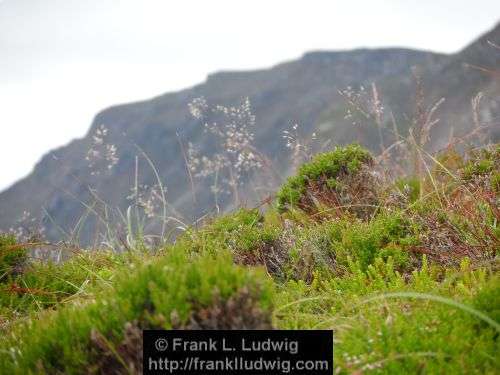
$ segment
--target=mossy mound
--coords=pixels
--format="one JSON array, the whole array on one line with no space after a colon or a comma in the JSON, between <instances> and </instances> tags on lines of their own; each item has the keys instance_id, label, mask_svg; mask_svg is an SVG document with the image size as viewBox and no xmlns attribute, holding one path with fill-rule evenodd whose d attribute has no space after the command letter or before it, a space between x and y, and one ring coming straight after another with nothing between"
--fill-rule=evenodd
<instances>
[{"instance_id":1,"label":"mossy mound","mask_svg":"<svg viewBox=\"0 0 500 375\"><path fill-rule=\"evenodd\" d=\"M296 175L289 178L277 194L279 211L285 211L291 208L298 208L309 213L316 212L325 212L331 215L340 216L345 213L350 213L360 218L366 219L370 217L376 209L378 204L378 182L372 169L374 162L372 157L368 151L357 145L350 145L345 147L336 147L333 151L316 155L309 163L301 166Z\"/></svg>"},{"instance_id":2,"label":"mossy mound","mask_svg":"<svg viewBox=\"0 0 500 375\"><path fill-rule=\"evenodd\" d=\"M151 260L144 264L133 264L115 280L112 288L102 291L94 302L75 303L62 307L56 312L46 312L38 319L19 324L11 329L11 335L0 344L0 373L10 374L23 373L133 373L141 371L142 361L139 354L142 350L141 329L204 328L255 329L271 327L271 314L273 294L273 286L261 270L236 267L227 255L194 257L177 248L171 248L168 255Z\"/></svg>"}]
</instances>

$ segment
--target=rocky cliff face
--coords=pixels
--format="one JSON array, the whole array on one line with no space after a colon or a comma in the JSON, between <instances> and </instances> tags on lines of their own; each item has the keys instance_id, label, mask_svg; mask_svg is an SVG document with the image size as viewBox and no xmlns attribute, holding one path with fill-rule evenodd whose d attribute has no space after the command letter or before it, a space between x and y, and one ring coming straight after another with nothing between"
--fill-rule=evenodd
<instances>
[{"instance_id":1,"label":"rocky cliff face","mask_svg":"<svg viewBox=\"0 0 500 375\"><path fill-rule=\"evenodd\" d=\"M377 86L386 114L392 112L404 131L409 125L413 110L414 85L411 72L413 65L418 67L427 93L425 98L430 103L442 97L447 99L438 112L441 122L434 131L432 143L437 147L443 143L453 126L457 134L473 127L470 106L470 99L480 91L484 92L482 112L484 119L493 128L492 135L498 139L498 117L500 113L500 94L498 73L481 71L477 66L494 70L500 66L500 50L490 45L488 41L500 44L500 27L496 28L457 54L447 55L403 49L365 49L343 52L315 52L306 54L299 60L281 64L269 69L249 72L224 72L210 75L204 83L186 90L167 94L145 101L112 107L100 112L95 118L87 136L45 155L30 175L0 194L0 228L5 230L12 227L25 209L35 215L43 215L48 237L61 239L61 230L69 232L86 213L98 210L95 200L94 192L111 207L120 207L124 210L130 203L126 198L135 182L136 155L141 155L137 145L152 159L167 190L167 198L172 207L188 221L199 217L213 206L213 197L206 182L197 182L196 187L197 200L193 203L189 180L179 140L196 144L202 153L210 152L214 145L204 142L203 126L189 114L188 105L194 98L205 97L209 104L234 105L249 96L256 119L254 131L256 146L285 170L289 167L283 156L286 150L281 133L297 122L305 134L315 131L325 140L330 139L332 144L356 140L375 150L379 142L370 130L361 137L350 120L345 118L347 103L338 92L349 86L355 88ZM107 127L106 142L116 146L116 164L110 169L94 175L86 157L94 142L93 137L101 124ZM154 185L157 177L142 156L139 160L139 178L142 184ZM80 234L84 241L89 241L98 229L99 223L90 217ZM99 206L99 214L106 215L105 211Z\"/></svg>"}]
</instances>

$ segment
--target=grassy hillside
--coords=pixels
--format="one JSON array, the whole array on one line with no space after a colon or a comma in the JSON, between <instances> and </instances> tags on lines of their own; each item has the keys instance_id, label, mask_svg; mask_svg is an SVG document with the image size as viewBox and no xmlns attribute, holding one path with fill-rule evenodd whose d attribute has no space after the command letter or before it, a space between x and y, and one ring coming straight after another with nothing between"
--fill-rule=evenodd
<instances>
[{"instance_id":1,"label":"grassy hillside","mask_svg":"<svg viewBox=\"0 0 500 375\"><path fill-rule=\"evenodd\" d=\"M498 261L500 245L499 209L500 187L500 146L472 151L464 157L451 150L432 157L433 165L424 164L426 173L392 180L375 158L359 146L351 145L318 155L301 167L278 191L276 201L259 208L242 208L227 215L204 220L204 224L187 229L173 244L154 249L138 246L122 253L76 250L69 260L56 264L32 260L26 244L16 244L13 238L3 235L0 242L0 330L4 338L0 343L0 374L51 373L136 373L141 371L141 328L183 329L251 329L268 328L297 329L333 329L335 338L334 362L338 373L406 373L495 374L500 370L500 284Z\"/></svg>"}]
</instances>

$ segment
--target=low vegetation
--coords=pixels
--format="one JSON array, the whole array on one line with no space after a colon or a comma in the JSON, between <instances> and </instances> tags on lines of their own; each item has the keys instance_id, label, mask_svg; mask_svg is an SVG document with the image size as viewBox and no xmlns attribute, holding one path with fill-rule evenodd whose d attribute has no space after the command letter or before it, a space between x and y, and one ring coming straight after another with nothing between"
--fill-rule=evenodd
<instances>
[{"instance_id":1,"label":"low vegetation","mask_svg":"<svg viewBox=\"0 0 500 375\"><path fill-rule=\"evenodd\" d=\"M1 281L10 275L14 275L21 272L25 264L26 260L26 249L22 246L16 244L15 236L11 235L0 235L0 281Z\"/></svg>"},{"instance_id":2,"label":"low vegetation","mask_svg":"<svg viewBox=\"0 0 500 375\"><path fill-rule=\"evenodd\" d=\"M499 172L499 146L476 151L464 157L450 150L435 157L435 166L426 176L410 176L392 181L376 172L376 160L362 147L351 145L318 155L299 169L280 189L275 203L266 209L242 208L230 214L213 218L185 231L174 243L154 250L132 249L120 254L109 252L79 252L67 261L58 264L29 260L27 251L10 237L0 237L0 323L4 338L0 344L0 373L136 373L141 371L142 328L175 329L333 329L335 339L334 359L337 373L439 373L496 374L500 369L500 286L498 252L500 248Z\"/></svg>"},{"instance_id":3,"label":"low vegetation","mask_svg":"<svg viewBox=\"0 0 500 375\"><path fill-rule=\"evenodd\" d=\"M373 158L369 153L358 145L352 145L345 147L338 147L330 152L319 154L311 161L301 166L297 174L289 178L278 193L278 207L282 212L288 208L298 208L308 212L321 211L323 207L327 212L340 214L346 211L350 212L359 217L365 218L372 214L378 203L377 194L377 182L372 172Z\"/></svg>"}]
</instances>

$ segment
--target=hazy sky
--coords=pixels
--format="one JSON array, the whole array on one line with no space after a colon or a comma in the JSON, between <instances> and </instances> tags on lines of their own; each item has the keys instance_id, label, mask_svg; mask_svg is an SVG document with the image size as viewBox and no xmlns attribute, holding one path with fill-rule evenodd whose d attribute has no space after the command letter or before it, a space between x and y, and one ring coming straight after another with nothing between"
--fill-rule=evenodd
<instances>
[{"instance_id":1,"label":"hazy sky","mask_svg":"<svg viewBox=\"0 0 500 375\"><path fill-rule=\"evenodd\" d=\"M309 0L305 1L281 0L49 0L0 0L0 190L30 172L35 162L47 151L85 134L94 115L100 110L112 104L143 99L199 83L211 72L219 70L261 68L298 57L306 51L318 49L347 49L359 47L401 46L453 53L494 25L500 17L500 1L477 0L363 1Z\"/></svg>"}]
</instances>

